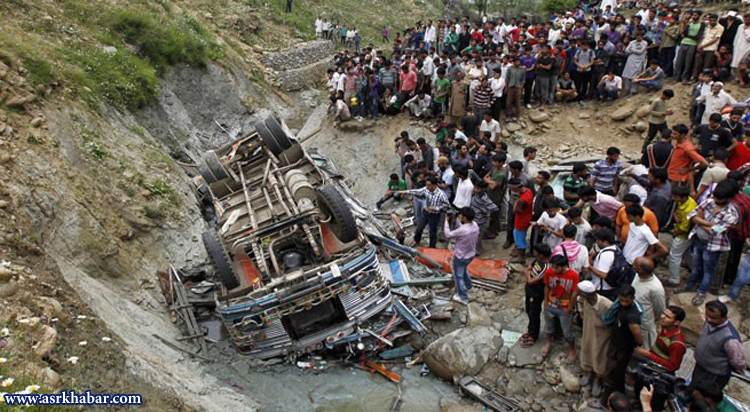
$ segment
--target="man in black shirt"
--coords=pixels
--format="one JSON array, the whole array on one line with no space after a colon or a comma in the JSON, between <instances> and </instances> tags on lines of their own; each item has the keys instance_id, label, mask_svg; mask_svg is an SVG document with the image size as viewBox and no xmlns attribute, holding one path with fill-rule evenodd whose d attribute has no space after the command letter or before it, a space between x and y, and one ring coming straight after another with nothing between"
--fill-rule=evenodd
<instances>
[{"instance_id":1,"label":"man in black shirt","mask_svg":"<svg viewBox=\"0 0 750 412\"><path fill-rule=\"evenodd\" d=\"M545 44L542 47L541 55L538 59L536 70L536 81L539 85L538 90L540 102L542 109L546 104L553 105L554 99L555 85L551 84L553 72L556 70L556 58L550 54L550 46Z\"/></svg>"},{"instance_id":2,"label":"man in black shirt","mask_svg":"<svg viewBox=\"0 0 750 412\"><path fill-rule=\"evenodd\" d=\"M617 295L619 306L612 318L607 317L604 323L609 323L612 330L612 336L609 349L605 377L605 388L601 393L600 403L605 406L611 393L615 391L625 392L625 373L635 348L643 344L640 324L641 320L641 313L635 302L635 289L629 284L624 284L618 288ZM610 310L605 314L610 316Z\"/></svg>"},{"instance_id":3,"label":"man in black shirt","mask_svg":"<svg viewBox=\"0 0 750 412\"><path fill-rule=\"evenodd\" d=\"M640 163L649 169L654 168L666 169L668 166L672 156L673 148L671 134L671 129L667 129L662 132L660 141L649 144L642 156Z\"/></svg>"},{"instance_id":4,"label":"man in black shirt","mask_svg":"<svg viewBox=\"0 0 750 412\"><path fill-rule=\"evenodd\" d=\"M428 144L424 138L417 138L417 144L421 151L423 159L426 165L429 170L433 170L435 161L434 156L434 151L432 147Z\"/></svg>"},{"instance_id":5,"label":"man in black shirt","mask_svg":"<svg viewBox=\"0 0 750 412\"><path fill-rule=\"evenodd\" d=\"M468 137L472 137L476 138L477 134L479 121L476 115L474 114L472 109L470 108L467 113L460 121L461 127L461 131Z\"/></svg>"},{"instance_id":6,"label":"man in black shirt","mask_svg":"<svg viewBox=\"0 0 750 412\"><path fill-rule=\"evenodd\" d=\"M480 178L484 178L484 177L489 171L492 167L491 158L491 153L495 150L495 145L491 142L485 142L479 146L473 163L473 167L474 171Z\"/></svg>"},{"instance_id":7,"label":"man in black shirt","mask_svg":"<svg viewBox=\"0 0 750 412\"><path fill-rule=\"evenodd\" d=\"M695 129L694 133L698 138L697 151L705 158L710 158L716 148L721 147L728 149L734 144L734 139L728 129L721 127L721 123L722 119L721 115L717 113L712 113L709 119L709 123L700 125Z\"/></svg>"},{"instance_id":8,"label":"man in black shirt","mask_svg":"<svg viewBox=\"0 0 750 412\"><path fill-rule=\"evenodd\" d=\"M732 110L728 120L722 120L721 126L729 130L736 142L742 142L744 133L744 127L741 121L741 118L743 114L743 110L738 108Z\"/></svg>"}]
</instances>

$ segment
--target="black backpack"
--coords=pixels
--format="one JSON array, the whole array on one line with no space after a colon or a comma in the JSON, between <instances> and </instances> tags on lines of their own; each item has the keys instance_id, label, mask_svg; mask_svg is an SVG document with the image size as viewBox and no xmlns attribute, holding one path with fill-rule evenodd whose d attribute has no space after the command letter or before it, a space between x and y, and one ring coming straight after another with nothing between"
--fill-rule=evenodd
<instances>
[{"instance_id":1,"label":"black backpack","mask_svg":"<svg viewBox=\"0 0 750 412\"><path fill-rule=\"evenodd\" d=\"M613 249L601 250L600 253L606 252L610 252L614 253L614 260L605 280L614 290L618 289L621 285L628 284L632 284L635 277L635 272L631 265L627 261L622 251L618 246Z\"/></svg>"}]
</instances>

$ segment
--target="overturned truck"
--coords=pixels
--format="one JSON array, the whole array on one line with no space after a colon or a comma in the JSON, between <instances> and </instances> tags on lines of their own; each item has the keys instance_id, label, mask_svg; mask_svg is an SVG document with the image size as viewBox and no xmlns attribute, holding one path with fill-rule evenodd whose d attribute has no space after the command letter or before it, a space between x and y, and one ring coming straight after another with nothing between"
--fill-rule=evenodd
<instances>
[{"instance_id":1,"label":"overturned truck","mask_svg":"<svg viewBox=\"0 0 750 412\"><path fill-rule=\"evenodd\" d=\"M199 162L198 195L214 209L213 228L203 234L203 241L215 273L221 284L217 297L217 310L233 341L240 350L260 358L288 355L297 356L317 350L349 336L360 325L391 305L392 295L380 267L374 246L360 230L352 209L363 210L340 178L319 165L275 118L271 117L255 125L255 132L205 154L203 162Z\"/></svg>"}]
</instances>

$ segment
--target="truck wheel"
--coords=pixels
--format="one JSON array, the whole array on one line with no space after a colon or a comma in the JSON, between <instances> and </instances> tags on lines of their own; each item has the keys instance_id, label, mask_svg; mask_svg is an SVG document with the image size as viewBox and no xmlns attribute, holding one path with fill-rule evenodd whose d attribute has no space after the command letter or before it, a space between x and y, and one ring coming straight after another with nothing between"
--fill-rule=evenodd
<instances>
[{"instance_id":1,"label":"truck wheel","mask_svg":"<svg viewBox=\"0 0 750 412\"><path fill-rule=\"evenodd\" d=\"M302 159L304 155L301 145L295 144L287 149L277 156L279 159L279 165L282 167L287 166L293 164Z\"/></svg>"},{"instance_id":2,"label":"truck wheel","mask_svg":"<svg viewBox=\"0 0 750 412\"><path fill-rule=\"evenodd\" d=\"M350 242L355 240L358 236L358 228L354 217L346 201L333 185L326 185L318 188L318 204L324 213L331 217L329 226L335 235L343 242Z\"/></svg>"},{"instance_id":3,"label":"truck wheel","mask_svg":"<svg viewBox=\"0 0 750 412\"><path fill-rule=\"evenodd\" d=\"M205 231L202 235L204 245L210 260L214 267L216 274L227 289L233 289L240 285L240 283L234 271L229 257L224 248L213 231Z\"/></svg>"},{"instance_id":4,"label":"truck wheel","mask_svg":"<svg viewBox=\"0 0 750 412\"><path fill-rule=\"evenodd\" d=\"M214 176L218 180L222 180L230 176L229 175L226 170L215 151L211 150L204 154L204 160L206 164Z\"/></svg>"},{"instance_id":5,"label":"truck wheel","mask_svg":"<svg viewBox=\"0 0 750 412\"><path fill-rule=\"evenodd\" d=\"M260 137L263 142L275 156L279 156L284 150L284 148L280 146L273 135L269 130L267 126L263 122L259 122L255 124L255 128Z\"/></svg>"},{"instance_id":6,"label":"truck wheel","mask_svg":"<svg viewBox=\"0 0 750 412\"><path fill-rule=\"evenodd\" d=\"M277 119L273 117L269 116L264 122L266 126L273 136L280 147L285 150L293 146L294 142L284 131Z\"/></svg>"},{"instance_id":7,"label":"truck wheel","mask_svg":"<svg viewBox=\"0 0 750 412\"><path fill-rule=\"evenodd\" d=\"M207 184L211 184L216 182L218 180L209 167L206 163L202 161L197 161L196 166L201 176Z\"/></svg>"}]
</instances>

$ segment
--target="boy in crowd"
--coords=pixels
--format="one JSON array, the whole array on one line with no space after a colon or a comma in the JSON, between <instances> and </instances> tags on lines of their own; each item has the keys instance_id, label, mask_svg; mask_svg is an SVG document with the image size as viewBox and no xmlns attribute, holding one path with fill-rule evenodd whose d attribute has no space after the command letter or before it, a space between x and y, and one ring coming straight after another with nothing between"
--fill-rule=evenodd
<instances>
[{"instance_id":1,"label":"boy in crowd","mask_svg":"<svg viewBox=\"0 0 750 412\"><path fill-rule=\"evenodd\" d=\"M690 195L690 190L684 186L676 186L672 188L672 199L676 206L673 215L674 228L673 231L673 239L670 247L669 256L669 277L665 284L668 286L678 286L680 283L680 266L683 256L691 244L691 239L688 238L692 225L688 215L697 207L697 203Z\"/></svg>"},{"instance_id":2,"label":"boy in crowd","mask_svg":"<svg viewBox=\"0 0 750 412\"><path fill-rule=\"evenodd\" d=\"M589 234L592 230L590 223L582 217L582 211L577 208L571 208L567 213L567 217L570 219L572 224L576 227L577 231L575 239L578 243L583 245L587 244L587 239Z\"/></svg>"},{"instance_id":3,"label":"boy in crowd","mask_svg":"<svg viewBox=\"0 0 750 412\"><path fill-rule=\"evenodd\" d=\"M572 324L572 315L578 292L577 286L579 281L579 275L568 267L568 258L563 255L556 255L550 259L550 266L544 273L544 288L545 344L541 350L542 357L546 357L550 353L555 325L555 319L558 319L562 328L564 337L568 344L567 349L567 359L570 364L576 360L575 335Z\"/></svg>"},{"instance_id":4,"label":"boy in crowd","mask_svg":"<svg viewBox=\"0 0 750 412\"><path fill-rule=\"evenodd\" d=\"M530 227L533 210L533 194L530 189L522 185L520 178L514 177L509 180L508 184L510 189L517 194L517 199L513 205L514 220L513 235L516 251L516 257L510 262L517 263L525 263L526 250L527 246L527 240L526 242L528 228Z\"/></svg>"},{"instance_id":5,"label":"boy in crowd","mask_svg":"<svg viewBox=\"0 0 750 412\"><path fill-rule=\"evenodd\" d=\"M402 196L394 192L400 191L407 190L407 186L405 180L399 178L398 174L393 173L390 176L388 183L388 189L382 199L377 202L376 207L377 210L380 210L385 202L392 198L394 201L394 205L399 205Z\"/></svg>"},{"instance_id":6,"label":"boy in crowd","mask_svg":"<svg viewBox=\"0 0 750 412\"><path fill-rule=\"evenodd\" d=\"M541 321L542 306L544 299L544 274L549 267L549 263L551 255L551 250L547 244L543 243L534 244L535 258L531 265L526 268L525 275L526 279L525 292L525 308L529 321L527 332L520 337L522 347L526 348L535 345L539 337Z\"/></svg>"}]
</instances>

